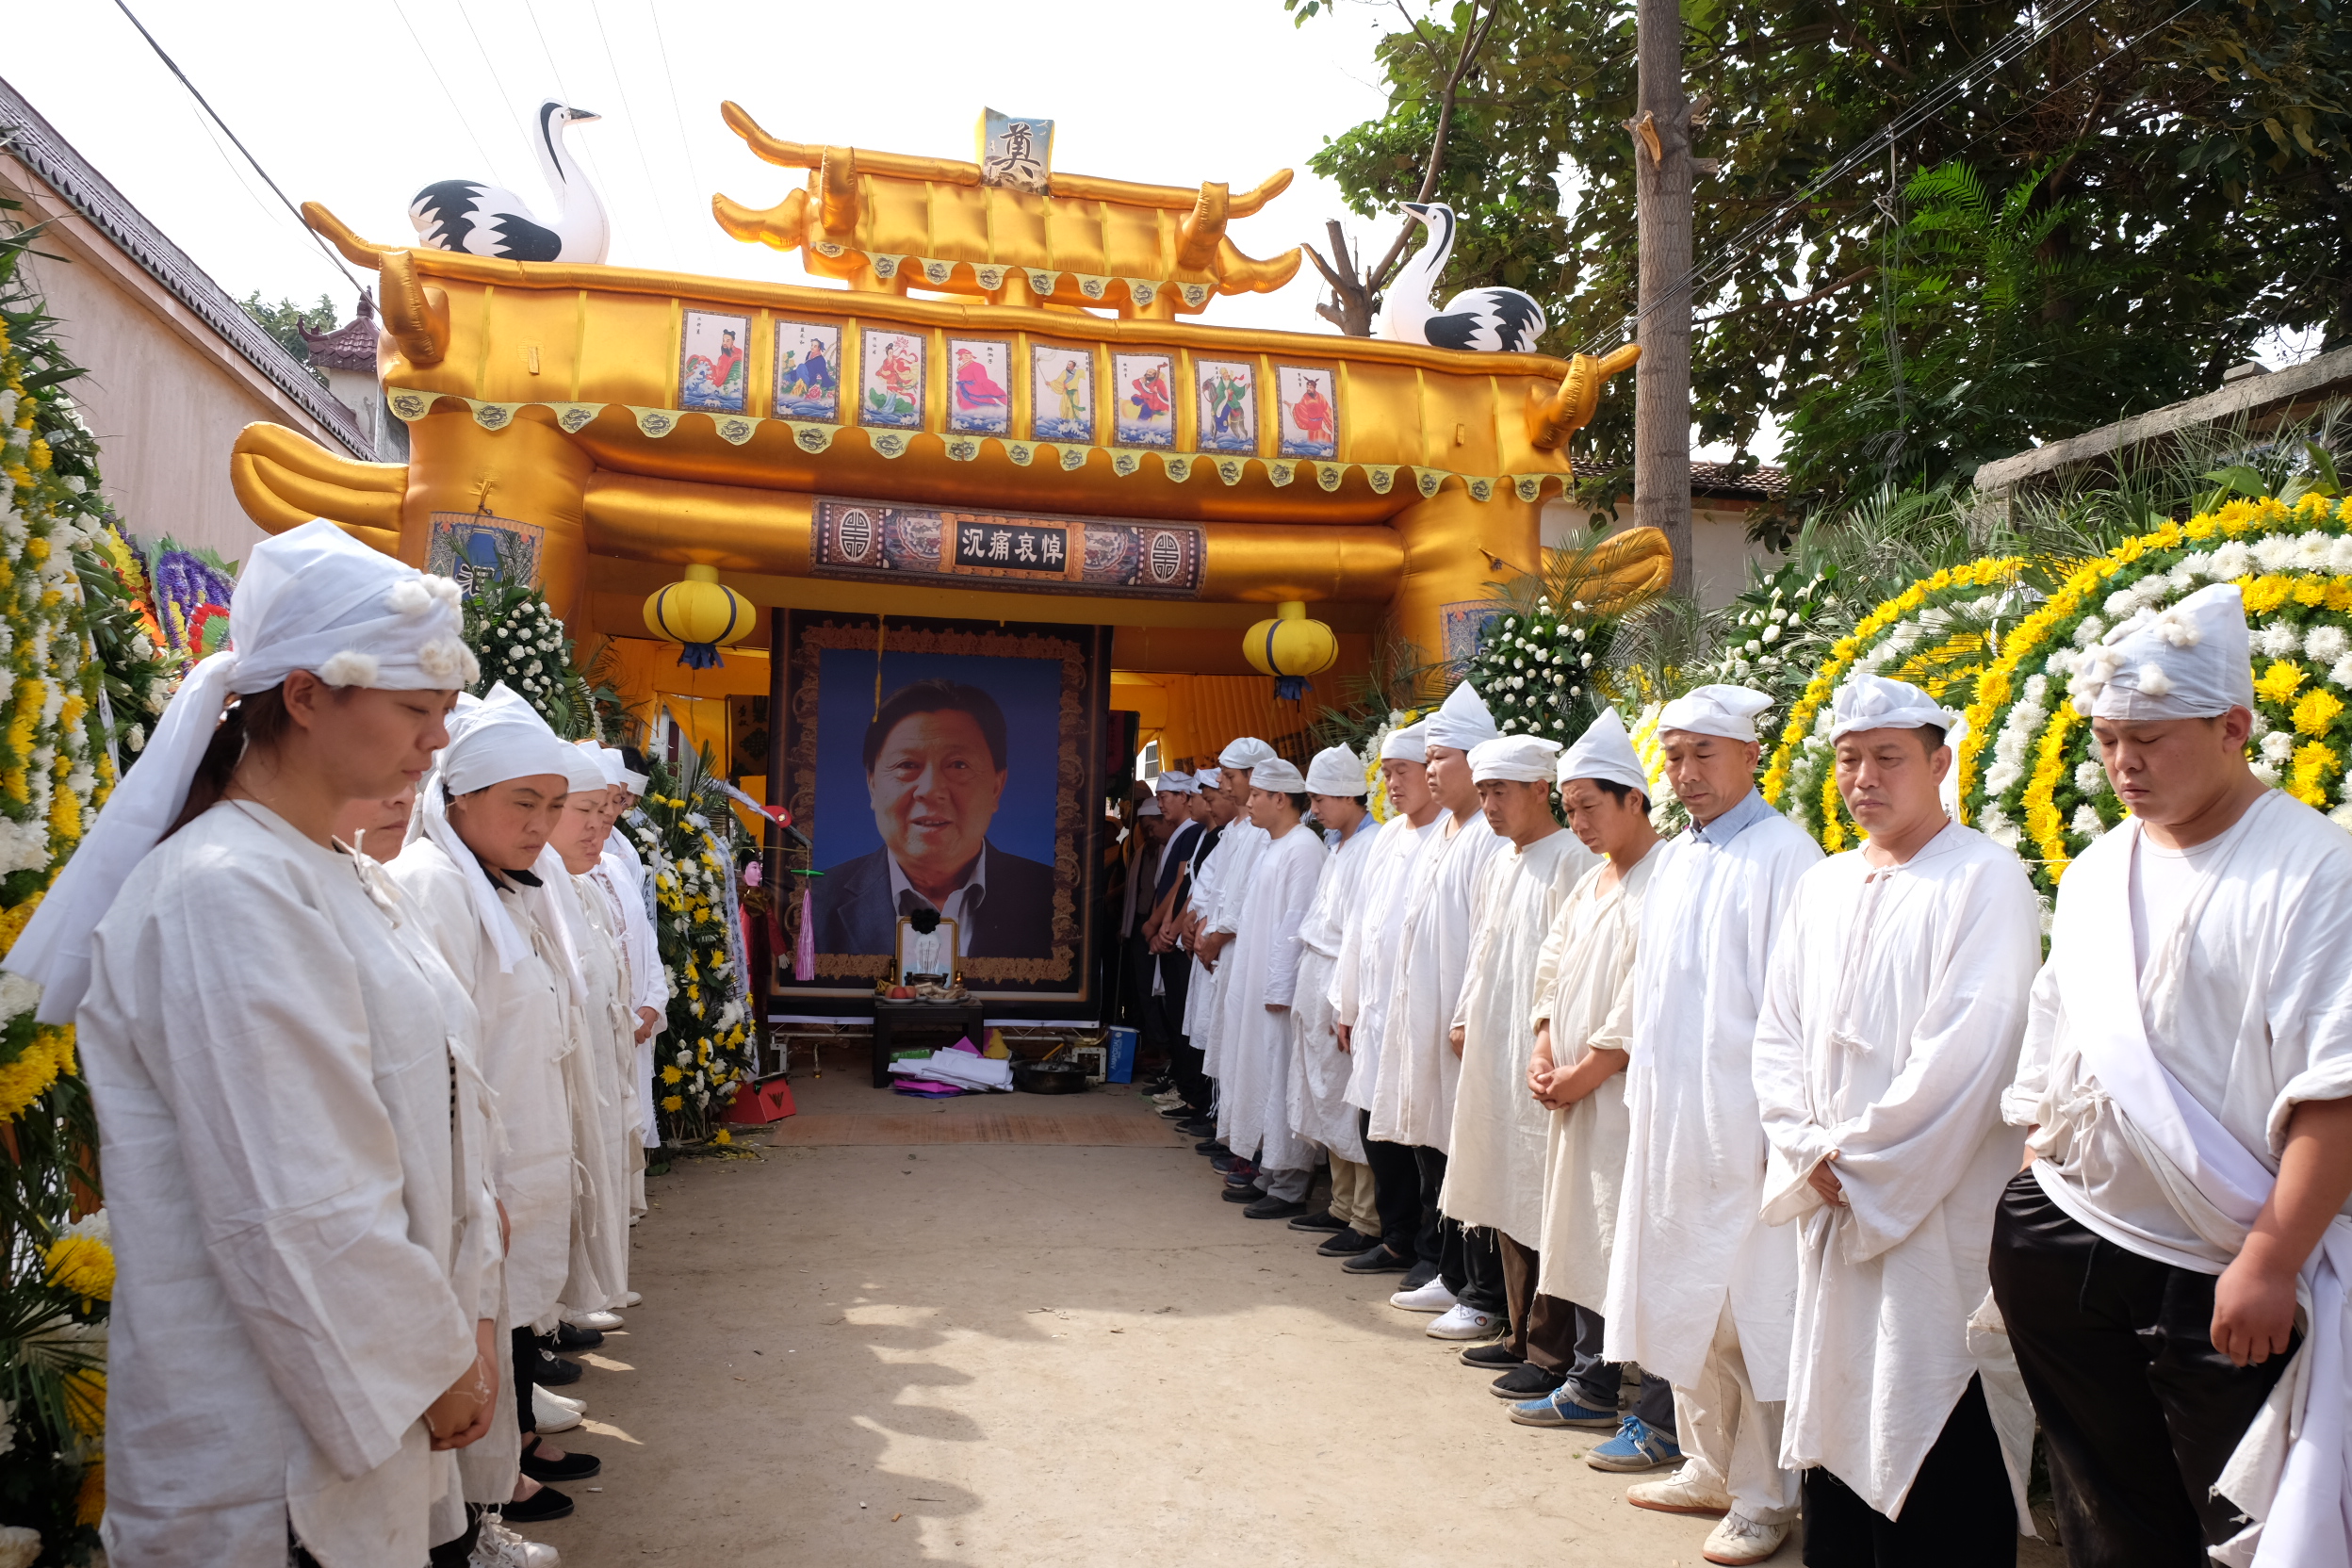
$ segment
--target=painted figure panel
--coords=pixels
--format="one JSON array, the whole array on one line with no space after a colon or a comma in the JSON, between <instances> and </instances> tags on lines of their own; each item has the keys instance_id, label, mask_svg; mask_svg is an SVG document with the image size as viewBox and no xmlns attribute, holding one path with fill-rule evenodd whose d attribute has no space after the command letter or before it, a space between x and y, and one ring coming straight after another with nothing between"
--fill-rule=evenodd
<instances>
[{"instance_id":1,"label":"painted figure panel","mask_svg":"<svg viewBox=\"0 0 2352 1568\"><path fill-rule=\"evenodd\" d=\"M679 375L679 408L737 415L745 411L747 397L749 318L743 315L689 309L684 312Z\"/></svg>"},{"instance_id":2,"label":"painted figure panel","mask_svg":"<svg viewBox=\"0 0 2352 1568\"><path fill-rule=\"evenodd\" d=\"M1172 449L1175 441L1174 374L1171 358L1164 354L1113 354L1114 381L1118 400L1115 414L1115 446Z\"/></svg>"},{"instance_id":3,"label":"painted figure panel","mask_svg":"<svg viewBox=\"0 0 2352 1568\"><path fill-rule=\"evenodd\" d=\"M1033 438L1041 441L1087 443L1093 440L1094 418L1093 359L1086 349L1039 345L1032 348Z\"/></svg>"},{"instance_id":4,"label":"painted figure panel","mask_svg":"<svg viewBox=\"0 0 2352 1568\"><path fill-rule=\"evenodd\" d=\"M776 325L776 366L772 417L807 422L839 423L841 416L840 399L841 327L832 324L779 318Z\"/></svg>"},{"instance_id":5,"label":"painted figure panel","mask_svg":"<svg viewBox=\"0 0 2352 1568\"><path fill-rule=\"evenodd\" d=\"M1281 423L1280 456L1293 458L1331 459L1336 456L1338 442L1338 419L1334 376L1328 368L1278 366L1276 369Z\"/></svg>"},{"instance_id":6,"label":"painted figure panel","mask_svg":"<svg viewBox=\"0 0 2352 1568\"><path fill-rule=\"evenodd\" d=\"M1004 340L950 338L948 347L950 366L948 427L954 432L1002 436L1009 433L1011 421L1010 345Z\"/></svg>"},{"instance_id":7,"label":"painted figure panel","mask_svg":"<svg viewBox=\"0 0 2352 1568\"><path fill-rule=\"evenodd\" d=\"M1211 452L1252 454L1257 449L1257 413L1253 366L1246 362L1198 360L1195 365L1200 427L1200 449Z\"/></svg>"},{"instance_id":8,"label":"painted figure panel","mask_svg":"<svg viewBox=\"0 0 2352 1568\"><path fill-rule=\"evenodd\" d=\"M924 399L926 340L923 335L882 328L864 328L861 340L859 423L869 426L912 430L922 428Z\"/></svg>"}]
</instances>

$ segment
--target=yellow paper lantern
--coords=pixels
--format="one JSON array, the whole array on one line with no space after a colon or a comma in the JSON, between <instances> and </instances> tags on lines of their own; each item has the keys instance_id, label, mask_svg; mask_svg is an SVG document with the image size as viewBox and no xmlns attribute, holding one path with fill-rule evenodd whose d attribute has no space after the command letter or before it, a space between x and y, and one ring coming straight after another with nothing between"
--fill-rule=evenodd
<instances>
[{"instance_id":1,"label":"yellow paper lantern","mask_svg":"<svg viewBox=\"0 0 2352 1568\"><path fill-rule=\"evenodd\" d=\"M644 617L646 628L656 635L683 645L679 662L696 670L721 665L718 648L738 642L754 629L757 610L748 599L719 583L716 568L694 564L684 568L685 580L660 588L645 601Z\"/></svg>"},{"instance_id":2,"label":"yellow paper lantern","mask_svg":"<svg viewBox=\"0 0 2352 1568\"><path fill-rule=\"evenodd\" d=\"M1299 701L1306 690L1306 678L1331 667L1337 659L1336 638L1329 625L1307 618L1304 601L1284 601L1278 604L1276 617L1254 624L1244 636L1244 653L1254 668L1276 678L1277 696L1285 700Z\"/></svg>"}]
</instances>

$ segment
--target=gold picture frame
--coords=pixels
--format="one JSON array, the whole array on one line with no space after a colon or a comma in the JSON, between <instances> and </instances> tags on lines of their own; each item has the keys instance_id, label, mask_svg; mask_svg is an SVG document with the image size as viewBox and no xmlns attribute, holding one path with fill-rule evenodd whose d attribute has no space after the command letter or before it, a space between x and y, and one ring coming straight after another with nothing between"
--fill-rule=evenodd
<instances>
[{"instance_id":1,"label":"gold picture frame","mask_svg":"<svg viewBox=\"0 0 2352 1568\"><path fill-rule=\"evenodd\" d=\"M898 918L893 956L893 972L896 985L912 985L920 978L950 984L959 981L962 972L960 932L958 922L942 916L932 933L915 932L911 917L902 916ZM937 939L942 941L946 969L909 969L909 939L920 944ZM936 963L939 952L923 955L921 961Z\"/></svg>"}]
</instances>

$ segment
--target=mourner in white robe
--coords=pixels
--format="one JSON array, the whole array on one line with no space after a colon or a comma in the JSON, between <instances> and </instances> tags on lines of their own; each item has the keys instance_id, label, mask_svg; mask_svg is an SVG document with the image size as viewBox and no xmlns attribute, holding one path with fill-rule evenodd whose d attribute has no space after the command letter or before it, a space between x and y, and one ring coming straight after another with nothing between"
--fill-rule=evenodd
<instances>
[{"instance_id":1,"label":"mourner in white robe","mask_svg":"<svg viewBox=\"0 0 2352 1568\"><path fill-rule=\"evenodd\" d=\"M423 1562L428 1547L463 1532L447 1508L451 1456L431 1453L423 1413L477 1364L478 1325L496 1313L498 1223L488 1183L489 1101L474 1064L474 1012L386 875L368 858L315 841L253 799L218 803L167 839L229 696L274 690L296 669L389 690L447 690L474 676L458 630L455 585L418 574L317 521L255 546L239 579L231 645L189 672L144 751L7 958L9 971L40 986L42 1020L76 1022L79 1058L96 1109L116 1269L107 1352L105 1547L115 1563L186 1568L282 1568L295 1538L326 1568Z\"/></svg>"},{"instance_id":2,"label":"mourner in white robe","mask_svg":"<svg viewBox=\"0 0 2352 1568\"><path fill-rule=\"evenodd\" d=\"M1751 792L1728 809L1651 852L1658 861L1643 902L1635 980L1635 1014L1625 1087L1630 1139L1604 1312L1607 1360L1637 1363L1674 1386L1684 1481L1730 1496L1734 1511L1756 1526L1786 1525L1797 1509L1795 1478L1777 1463L1797 1273L1792 1234L1765 1225L1760 1216L1766 1149L1751 1069L1754 1039L1771 951L1798 877L1822 856L1818 844ZM1732 687L1703 687L1667 706L1659 727L1749 741L1766 699Z\"/></svg>"},{"instance_id":3,"label":"mourner in white robe","mask_svg":"<svg viewBox=\"0 0 2352 1568\"><path fill-rule=\"evenodd\" d=\"M2297 1351L2238 1369L2208 1347L2213 1279L2231 1264L2268 1193L2298 1106L2352 1096L2352 837L2308 806L2274 790L2256 796L2230 828L2184 851L2163 851L2132 818L2097 840L2066 869L2005 1116L2031 1132L2033 1165L2004 1193L1993 1242L1993 1287L2041 1421L2068 1549L2097 1547L2107 1560L2165 1560L2211 1544L2221 1562L2292 1565L2352 1560L2344 1413L2347 1406L2344 1282L2352 1273L2352 1221L2339 1215L2301 1270ZM2191 596L2164 615L2118 625L2076 679L2079 703L2120 724L2210 716L2252 706L2251 667L2238 589L2224 583ZM2124 1286L2180 1308L2148 1315L2107 1303ZM2090 1282L2083 1257L2097 1255L2106 1284Z\"/></svg>"},{"instance_id":4,"label":"mourner in white robe","mask_svg":"<svg viewBox=\"0 0 2352 1568\"><path fill-rule=\"evenodd\" d=\"M1325 1151L1331 1163L1333 1192L1331 1215L1364 1234L1378 1233L1357 1110L1345 1101L1350 1056L1337 1048L1332 987L1348 925L1359 913L1364 872L1381 828L1367 813L1324 859L1312 905L1298 933L1302 950L1292 1012L1294 1044L1286 1103L1290 1124L1296 1134ZM1363 762L1345 746L1328 749L1314 759L1306 778L1310 795L1364 794Z\"/></svg>"},{"instance_id":5,"label":"mourner in white robe","mask_svg":"<svg viewBox=\"0 0 2352 1568\"><path fill-rule=\"evenodd\" d=\"M1192 1043L1204 1053L1203 1071L1214 1081L1225 1076L1223 1035L1228 1013L1224 999L1228 988L1224 959L1238 930L1239 915L1255 865L1269 841L1267 834L1250 822L1247 812L1248 771L1278 759L1270 744L1247 737L1230 743L1219 755L1220 787L1234 797L1234 818L1222 832L1214 860L1221 859L1215 884L1215 900L1202 904L1199 938L1227 938L1213 972L1203 965L1194 972L1193 990L1207 993L1197 1016L1201 1028L1192 1034ZM1202 984L1203 971L1211 977Z\"/></svg>"},{"instance_id":6,"label":"mourner in white robe","mask_svg":"<svg viewBox=\"0 0 2352 1568\"><path fill-rule=\"evenodd\" d=\"M1303 1198L1313 1175L1313 1147L1291 1128L1287 1104L1292 1031L1289 1010L1295 1003L1302 948L1298 939L1327 852L1316 832L1300 822L1278 838L1268 835L1234 912L1236 934L1218 965L1226 973L1219 1030L1225 1069L1218 1093L1218 1137L1235 1155L1260 1166L1259 1184L1268 1197L1286 1204ZM1256 765L1255 776L1269 782L1256 786L1288 793L1304 784L1295 766L1278 759Z\"/></svg>"},{"instance_id":7,"label":"mourner in white robe","mask_svg":"<svg viewBox=\"0 0 2352 1568\"><path fill-rule=\"evenodd\" d=\"M607 1312L623 1304L627 1288L630 1152L643 1156L629 1112L633 1108L634 1029L625 996L626 975L605 894L584 874L565 876L561 887L550 886L551 900L566 920L572 951L578 959L584 990L570 1017L578 1038L563 1063L572 1120L575 1193L567 1280L560 1300L570 1317ZM569 780L576 792L601 794L601 772L593 763Z\"/></svg>"},{"instance_id":8,"label":"mourner in white robe","mask_svg":"<svg viewBox=\"0 0 2352 1568\"><path fill-rule=\"evenodd\" d=\"M1399 956L1410 874L1426 842L1438 832L1443 812L1417 826L1399 811L1380 826L1363 874L1361 901L1347 926L1331 984L1334 1024L1348 1026L1350 1037L1346 1102L1368 1116L1373 1106L1389 1000ZM1426 727L1418 723L1394 731L1382 754L1420 761L1425 751Z\"/></svg>"},{"instance_id":9,"label":"mourner in white robe","mask_svg":"<svg viewBox=\"0 0 2352 1568\"><path fill-rule=\"evenodd\" d=\"M1988 1292L1987 1256L2001 1189L2018 1168L2022 1138L2001 1121L2000 1096L2012 1075L2040 946L2040 906L2017 857L1971 828L1951 822L1903 863L1875 865L1861 847L1828 858L1800 877L1773 955L1755 1042L1754 1077L1770 1149L1765 1220L1798 1231L1800 1273L1780 1462L1790 1470L1826 1469L1879 1515L1940 1535L1989 1526L1991 1555L2014 1554L2011 1531L1985 1517L2000 1496L1974 1494L2007 1464L2019 1528L2033 1528L2024 1506L2033 1417L2003 1335L1969 1333L1968 1321ZM1912 686L1865 675L1838 689L1831 742L1858 731L1949 729L1955 718ZM1936 1517L1906 1516L1903 1506L1924 1461L1952 1422L1982 1433L1986 1416L1954 1413L1975 1380L2002 1451L1986 1440L1947 1451ZM1830 1207L1806 1178L1831 1155L1842 1200Z\"/></svg>"},{"instance_id":10,"label":"mourner in white robe","mask_svg":"<svg viewBox=\"0 0 2352 1568\"><path fill-rule=\"evenodd\" d=\"M657 1043L666 1029L667 1005L673 990L660 955L650 875L633 840L627 818L642 816L632 809L615 824L608 837L603 860L615 888L625 893L622 916L634 991L631 1004L643 1024L645 1008L653 1012L652 1031L636 1044L635 1077L643 1149L658 1149L661 1142L653 1089ZM648 782L645 776L628 769L617 748L599 748L609 784L619 783L632 799L642 794ZM642 1165L632 1177L632 1202L641 1213L645 1207Z\"/></svg>"}]
</instances>

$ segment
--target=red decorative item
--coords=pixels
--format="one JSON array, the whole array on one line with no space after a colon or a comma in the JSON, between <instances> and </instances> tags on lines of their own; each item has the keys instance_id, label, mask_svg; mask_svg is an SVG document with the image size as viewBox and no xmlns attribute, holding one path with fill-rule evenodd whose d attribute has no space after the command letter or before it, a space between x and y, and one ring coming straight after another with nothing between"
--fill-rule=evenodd
<instances>
[{"instance_id":1,"label":"red decorative item","mask_svg":"<svg viewBox=\"0 0 2352 1568\"><path fill-rule=\"evenodd\" d=\"M785 1080L779 1077L755 1083L735 1097L725 1119L727 1123L739 1125L763 1125L796 1115L796 1104Z\"/></svg>"}]
</instances>

